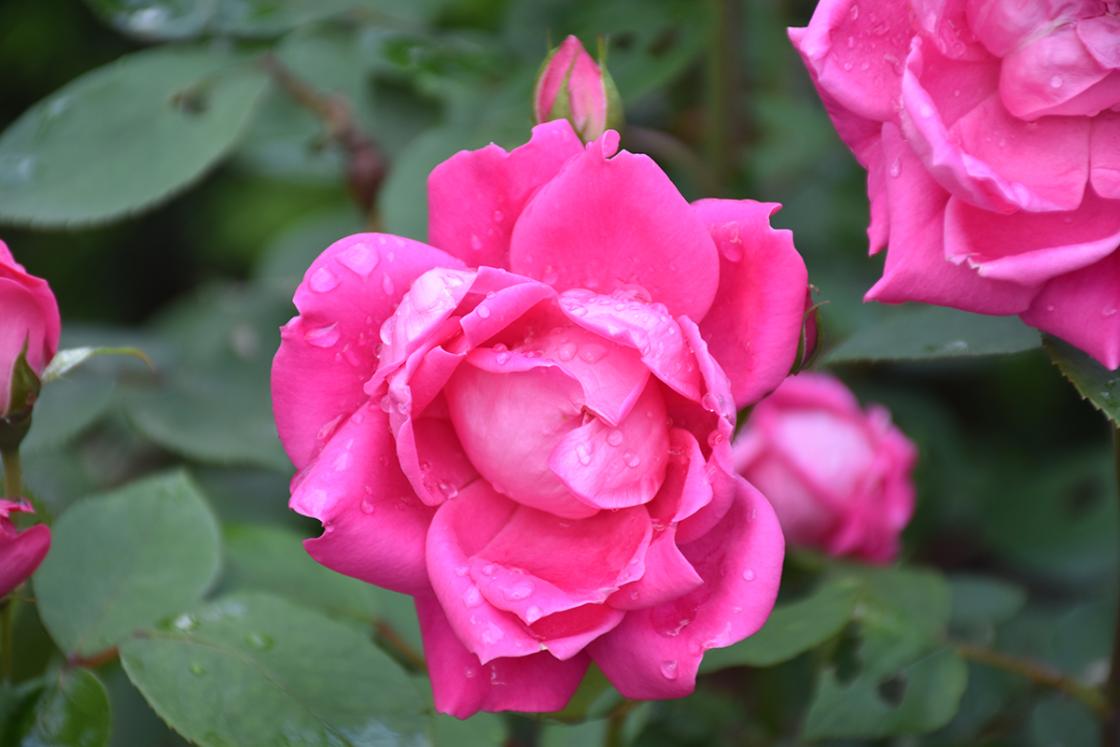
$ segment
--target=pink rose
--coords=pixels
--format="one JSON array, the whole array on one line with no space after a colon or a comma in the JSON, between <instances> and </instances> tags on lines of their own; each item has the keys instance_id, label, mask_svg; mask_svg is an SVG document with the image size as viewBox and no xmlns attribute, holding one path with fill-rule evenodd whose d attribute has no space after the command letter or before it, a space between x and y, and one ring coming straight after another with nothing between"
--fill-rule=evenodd
<instances>
[{"instance_id":1,"label":"pink rose","mask_svg":"<svg viewBox=\"0 0 1120 747\"><path fill-rule=\"evenodd\" d=\"M729 645L757 631L773 605L782 565L783 539L773 511L759 493L734 473L729 442L736 405L751 402L781 382L796 355L807 285L805 268L788 231L772 230L768 219L778 206L745 201L705 200L690 205L650 158L621 151L614 131L584 148L567 121L537 125L530 142L508 153L495 145L459 153L434 169L429 178L430 245L385 234L358 234L334 243L312 264L294 298L300 314L284 327L271 378L278 432L299 473L293 482L292 509L323 522L324 532L305 546L326 567L415 597L437 709L463 718L480 710L552 711L564 707L593 659L624 695L637 698L673 698L691 692L704 649Z\"/></svg>"},{"instance_id":2,"label":"pink rose","mask_svg":"<svg viewBox=\"0 0 1120 747\"><path fill-rule=\"evenodd\" d=\"M856 556L872 562L888 562L897 555L899 534L911 517L915 497L911 476L917 453L910 441L892 425L888 411L876 405L863 412L853 394L839 381L823 374L802 373L788 379L772 394L756 406L733 447L736 469L765 495L775 510L789 542L817 548L830 554Z\"/></svg>"},{"instance_id":3,"label":"pink rose","mask_svg":"<svg viewBox=\"0 0 1120 747\"><path fill-rule=\"evenodd\" d=\"M568 119L582 140L588 142L599 137L610 127L616 127L621 121L621 102L614 84L607 71L594 61L576 37L569 35L547 58L538 78L534 95L534 115L538 123L559 119Z\"/></svg>"},{"instance_id":4,"label":"pink rose","mask_svg":"<svg viewBox=\"0 0 1120 747\"><path fill-rule=\"evenodd\" d=\"M11 514L17 512L34 512L29 504L0 499L0 600L17 587L34 572L49 550L51 538L49 526L38 524L29 528L22 532L17 531L10 519Z\"/></svg>"},{"instance_id":5,"label":"pink rose","mask_svg":"<svg viewBox=\"0 0 1120 747\"><path fill-rule=\"evenodd\" d=\"M37 376L41 373L57 351L60 332L60 318L56 300L46 281L28 274L21 265L17 263L5 244L0 240L0 416L8 414L11 402L13 375L18 358L26 346L26 361Z\"/></svg>"},{"instance_id":6,"label":"pink rose","mask_svg":"<svg viewBox=\"0 0 1120 747\"><path fill-rule=\"evenodd\" d=\"M1120 366L1120 5L1114 0L822 0L807 27L790 29L790 36L802 56L839 133L867 170L871 215L868 232L872 254L890 244L882 277L866 298L889 303L919 301L988 314L1017 314L1027 323L1076 345L1113 370Z\"/></svg>"}]
</instances>

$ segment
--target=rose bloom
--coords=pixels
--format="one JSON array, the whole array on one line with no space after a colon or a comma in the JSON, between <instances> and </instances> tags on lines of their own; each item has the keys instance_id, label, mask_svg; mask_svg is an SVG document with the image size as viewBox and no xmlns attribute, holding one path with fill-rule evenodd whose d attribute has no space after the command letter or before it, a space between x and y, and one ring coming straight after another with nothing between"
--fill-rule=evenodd
<instances>
[{"instance_id":1,"label":"rose bloom","mask_svg":"<svg viewBox=\"0 0 1120 747\"><path fill-rule=\"evenodd\" d=\"M17 263L6 245L0 240L0 417L10 413L13 373L19 357L26 347L26 360L32 370L39 376L56 353L60 334L60 316L55 298L46 281L29 274Z\"/></svg>"},{"instance_id":2,"label":"rose bloom","mask_svg":"<svg viewBox=\"0 0 1120 747\"><path fill-rule=\"evenodd\" d=\"M892 424L887 409L875 405L863 411L853 394L839 380L823 374L803 373L790 378L755 407L733 446L736 470L766 495L775 510L789 542L818 549L836 556L853 556L872 562L888 562L898 554L899 534L913 515L914 491L911 474L917 455L912 443Z\"/></svg>"},{"instance_id":3,"label":"rose bloom","mask_svg":"<svg viewBox=\"0 0 1120 747\"><path fill-rule=\"evenodd\" d=\"M0 600L17 587L33 573L46 555L50 547L51 537L49 526L42 524L37 524L21 532L17 531L10 518L14 512L34 512L28 503L0 499Z\"/></svg>"},{"instance_id":4,"label":"rose bloom","mask_svg":"<svg viewBox=\"0 0 1120 747\"><path fill-rule=\"evenodd\" d=\"M886 302L920 301L988 314L1017 314L1027 323L1074 344L1113 370L1120 365L1120 5L1116 0L825 0L818 5L808 27L789 30L839 134L867 170L871 215L868 231L872 254L889 245L883 276L866 298Z\"/></svg>"},{"instance_id":5,"label":"rose bloom","mask_svg":"<svg viewBox=\"0 0 1120 747\"><path fill-rule=\"evenodd\" d=\"M294 297L300 314L283 328L271 379L278 432L296 468L291 508L321 521L325 531L305 546L326 567L415 597L436 707L461 718L482 710L551 711L565 706L591 661L629 698L668 698L690 693L704 650L733 644L759 629L773 606L782 564L784 539L766 499L733 471L729 441L736 407L760 398L784 378L796 354L807 287L806 272L788 231L772 230L768 218L778 206L735 200L686 201L650 158L621 151L614 131L584 147L566 120L536 126L530 142L508 153L495 145L459 153L437 167L429 177L430 245L390 235L365 233L338 240L314 261Z\"/></svg>"}]
</instances>

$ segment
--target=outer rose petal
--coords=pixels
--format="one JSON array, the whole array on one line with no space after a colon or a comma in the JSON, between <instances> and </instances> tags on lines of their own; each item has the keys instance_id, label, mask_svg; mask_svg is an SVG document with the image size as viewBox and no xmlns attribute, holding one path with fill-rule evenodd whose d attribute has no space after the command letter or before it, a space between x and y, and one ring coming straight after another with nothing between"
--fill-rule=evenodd
<instances>
[{"instance_id":1,"label":"outer rose petal","mask_svg":"<svg viewBox=\"0 0 1120 747\"><path fill-rule=\"evenodd\" d=\"M1109 369L1116 370L1120 365L1120 266L1120 247L1108 257L1095 265L1052 280L1046 285L1029 310L1021 315L1025 323L1052 334L1084 350Z\"/></svg>"},{"instance_id":2,"label":"outer rose petal","mask_svg":"<svg viewBox=\"0 0 1120 747\"><path fill-rule=\"evenodd\" d=\"M1090 179L1093 190L1102 197L1120 201L1120 112L1111 114L1103 114L1094 119L1091 143L1091 174Z\"/></svg>"},{"instance_id":3,"label":"outer rose petal","mask_svg":"<svg viewBox=\"0 0 1120 747\"><path fill-rule=\"evenodd\" d=\"M624 697L641 699L682 697L693 691L697 672L704 650L731 645L756 632L768 618L777 595L785 544L774 512L759 492L741 479L736 479L735 499L723 519L709 534L681 548L706 584L686 596L654 608L630 612L618 627L590 645L587 651Z\"/></svg>"},{"instance_id":4,"label":"outer rose petal","mask_svg":"<svg viewBox=\"0 0 1120 747\"><path fill-rule=\"evenodd\" d=\"M860 117L880 121L893 121L899 85L899 76L911 34L908 14L899 10L897 0L822 0L817 6L807 28L795 43L820 87L826 91L844 108Z\"/></svg>"},{"instance_id":5,"label":"outer rose petal","mask_svg":"<svg viewBox=\"0 0 1120 747\"><path fill-rule=\"evenodd\" d=\"M777 386L788 373L795 360L803 322L808 280L804 262L794 247L791 231L772 229L768 218L780 209L780 205L743 200L723 200L707 199L694 203L694 209L711 232L720 253L720 283L710 311L699 325L712 353L730 379L735 403L740 407L746 406Z\"/></svg>"},{"instance_id":6,"label":"outer rose petal","mask_svg":"<svg viewBox=\"0 0 1120 747\"><path fill-rule=\"evenodd\" d=\"M294 481L290 507L299 513L318 519L325 527L320 537L304 541L307 552L321 564L339 572L382 587L405 593L416 593L429 587L424 558L424 544L433 511L419 502L397 463L386 414L374 404L360 409L338 430L316 458Z\"/></svg>"},{"instance_id":7,"label":"outer rose petal","mask_svg":"<svg viewBox=\"0 0 1120 747\"><path fill-rule=\"evenodd\" d=\"M674 315L683 314L700 320L708 311L718 283L718 258L714 244L675 186L650 158L623 151L611 158L618 134L609 133L591 144L530 200L515 227L511 241L510 266L516 272L538 278L561 290L582 287L606 294L626 285L641 286L657 301L665 304Z\"/></svg>"},{"instance_id":8,"label":"outer rose petal","mask_svg":"<svg viewBox=\"0 0 1120 747\"><path fill-rule=\"evenodd\" d=\"M1120 244L1120 201L1102 199L1089 192L1078 209L1064 213L1021 213L1005 216L978 209L955 198L948 201L945 224L945 251L947 259L960 263L966 261L983 277L1014 282L1024 285L1040 285L1050 279L1092 264L1111 254Z\"/></svg>"},{"instance_id":9,"label":"outer rose petal","mask_svg":"<svg viewBox=\"0 0 1120 747\"><path fill-rule=\"evenodd\" d=\"M998 68L998 59L975 63L947 60L916 38L906 62L902 83L902 125L905 136L935 180L953 194L989 211L1010 212L1017 210L1069 210L1080 204L1088 172L1088 122L1079 118L1057 118L1032 124L1011 117L1000 103L992 75Z\"/></svg>"},{"instance_id":10,"label":"outer rose petal","mask_svg":"<svg viewBox=\"0 0 1120 747\"><path fill-rule=\"evenodd\" d=\"M972 0L910 0L914 20L921 34L939 49L942 55L955 59L980 59L988 55L972 32L967 19L967 9Z\"/></svg>"},{"instance_id":11,"label":"outer rose petal","mask_svg":"<svg viewBox=\"0 0 1120 747\"><path fill-rule=\"evenodd\" d=\"M568 160L582 152L582 143L566 120L556 120L536 126L529 142L508 152L493 143L479 150L459 152L433 169L428 180L429 216L429 242L473 266L508 267L511 231L526 202L539 187L553 178Z\"/></svg>"},{"instance_id":12,"label":"outer rose petal","mask_svg":"<svg viewBox=\"0 0 1120 747\"><path fill-rule=\"evenodd\" d=\"M581 681L589 663L588 656L580 655L562 662L544 652L524 657L495 659L485 666L465 648L456 636L437 600L427 595L417 595L416 604L436 709L461 719L466 719L480 710L490 711L549 712L561 710L565 707Z\"/></svg>"},{"instance_id":13,"label":"outer rose petal","mask_svg":"<svg viewBox=\"0 0 1120 747\"><path fill-rule=\"evenodd\" d=\"M949 195L931 179L921 163L903 140L896 126L884 125L884 146L893 177L889 179L891 223L891 242L882 278L867 292L866 299L889 303L913 301L949 306L969 311L992 314L1018 314L1029 306L1037 289L1015 284L982 278L973 270L945 261L943 244L945 209Z\"/></svg>"},{"instance_id":14,"label":"outer rose petal","mask_svg":"<svg viewBox=\"0 0 1120 747\"><path fill-rule=\"evenodd\" d=\"M13 512L31 510L29 504L21 503L0 499L0 600L17 587L33 573L48 552L51 542L50 528L45 524L37 524L21 532L16 530L7 517ZM3 244L0 242L0 260L3 260Z\"/></svg>"},{"instance_id":15,"label":"outer rose petal","mask_svg":"<svg viewBox=\"0 0 1120 747\"><path fill-rule=\"evenodd\" d=\"M274 359L271 376L274 414L282 444L297 469L305 466L339 422L368 399L362 388L377 366L378 329L414 280L431 267L461 267L459 260L418 242L381 234L355 234L332 244L311 264L293 299L300 313L281 329L281 344Z\"/></svg>"},{"instance_id":16,"label":"outer rose petal","mask_svg":"<svg viewBox=\"0 0 1120 747\"><path fill-rule=\"evenodd\" d=\"M1002 61L1000 84L1000 97L1003 104L1013 116L1026 120L1034 120L1049 114L1093 116L1112 105L1111 101L1094 101L1097 97L1084 95L1109 75L1110 71L1099 63L1081 41L1076 26L1069 25L1028 40L1005 56Z\"/></svg>"}]
</instances>

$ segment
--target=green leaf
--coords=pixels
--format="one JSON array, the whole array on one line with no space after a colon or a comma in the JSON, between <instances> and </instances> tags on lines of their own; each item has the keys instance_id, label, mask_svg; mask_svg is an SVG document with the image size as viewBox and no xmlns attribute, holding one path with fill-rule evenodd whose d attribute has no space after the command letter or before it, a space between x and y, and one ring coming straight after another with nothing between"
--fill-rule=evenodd
<instances>
[{"instance_id":1,"label":"green leaf","mask_svg":"<svg viewBox=\"0 0 1120 747\"><path fill-rule=\"evenodd\" d=\"M35 406L32 416L32 426L21 448L25 455L60 446L81 433L103 416L113 400L115 385L113 378L86 373L57 380L45 386Z\"/></svg>"},{"instance_id":2,"label":"green leaf","mask_svg":"<svg viewBox=\"0 0 1120 747\"><path fill-rule=\"evenodd\" d=\"M788 660L823 643L837 635L850 620L859 596L860 586L857 580L848 577L823 583L806 597L777 606L761 630L749 638L731 647L706 652L701 669L703 673L735 666L772 666Z\"/></svg>"},{"instance_id":3,"label":"green leaf","mask_svg":"<svg viewBox=\"0 0 1120 747\"><path fill-rule=\"evenodd\" d=\"M821 363L825 365L858 362L906 361L961 358L1019 353L1039 347L1039 334L1013 317L995 317L972 314L946 308L921 306L884 310L884 319L876 324L867 325L823 356Z\"/></svg>"},{"instance_id":4,"label":"green leaf","mask_svg":"<svg viewBox=\"0 0 1120 747\"><path fill-rule=\"evenodd\" d=\"M0 136L0 221L47 227L70 227L104 222L147 209L187 187L225 156L249 123L257 102L267 87L267 80L249 58L215 48L163 48L130 54L111 64L81 76L28 110Z\"/></svg>"},{"instance_id":5,"label":"green leaf","mask_svg":"<svg viewBox=\"0 0 1120 747\"><path fill-rule=\"evenodd\" d=\"M952 611L951 623L954 628L963 628L988 627L1000 624L1012 618L1022 609L1026 602L1026 592L1020 587L1000 579L970 574L959 574L951 577Z\"/></svg>"},{"instance_id":6,"label":"green leaf","mask_svg":"<svg viewBox=\"0 0 1120 747\"><path fill-rule=\"evenodd\" d=\"M183 473L171 473L138 481L114 492L80 501L64 513L53 525L52 548L33 579L41 618L57 644L68 654L93 655L121 642L135 630L186 609L200 599L217 575L219 564L218 525L203 497Z\"/></svg>"},{"instance_id":7,"label":"green leaf","mask_svg":"<svg viewBox=\"0 0 1120 747\"><path fill-rule=\"evenodd\" d=\"M426 702L408 676L390 659L355 631L326 617L267 594L238 594L224 597L155 630L145 632L121 645L121 656L126 672L156 711L178 732L203 747L286 744L346 746L428 744L431 725Z\"/></svg>"},{"instance_id":8,"label":"green leaf","mask_svg":"<svg viewBox=\"0 0 1120 747\"><path fill-rule=\"evenodd\" d=\"M1113 427L1120 427L1120 370L1110 371L1087 354L1070 345L1055 338L1047 336L1043 344L1052 360L1062 373L1075 387L1081 396L1112 421Z\"/></svg>"},{"instance_id":9,"label":"green leaf","mask_svg":"<svg viewBox=\"0 0 1120 747\"><path fill-rule=\"evenodd\" d=\"M48 383L59 379L94 357L105 356L131 356L143 362L150 368L154 368L153 361L141 350L134 347L79 347L58 351L45 370L42 377L44 383Z\"/></svg>"},{"instance_id":10,"label":"green leaf","mask_svg":"<svg viewBox=\"0 0 1120 747\"><path fill-rule=\"evenodd\" d=\"M959 657L947 649L939 649L909 664L889 676L876 676L865 673L846 683L839 681L835 668L826 668L820 677L814 697L805 721L803 734L806 739L855 737L874 738L896 735L926 733L945 725L954 715L967 683L967 667Z\"/></svg>"},{"instance_id":11,"label":"green leaf","mask_svg":"<svg viewBox=\"0 0 1120 747\"><path fill-rule=\"evenodd\" d=\"M45 686L33 696L30 706L21 712L8 733L0 720L0 743L23 747L103 747L108 741L110 730L110 707L105 687L90 670L79 668L55 672L45 678Z\"/></svg>"}]
</instances>

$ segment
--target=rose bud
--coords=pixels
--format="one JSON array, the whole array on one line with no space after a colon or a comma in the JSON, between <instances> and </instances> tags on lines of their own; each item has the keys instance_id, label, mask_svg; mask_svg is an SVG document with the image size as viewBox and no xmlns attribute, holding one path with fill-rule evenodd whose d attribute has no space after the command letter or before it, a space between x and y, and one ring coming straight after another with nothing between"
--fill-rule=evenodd
<instances>
[{"instance_id":1,"label":"rose bud","mask_svg":"<svg viewBox=\"0 0 1120 747\"><path fill-rule=\"evenodd\" d=\"M862 411L854 395L836 378L818 373L803 373L786 380L775 392L756 406L734 445L736 469L765 495L775 509L789 543L815 548L836 556L851 556L879 564L892 560L898 552L899 535L911 517L915 497L911 474L917 454L911 442L892 424L887 410L877 405Z\"/></svg>"},{"instance_id":2,"label":"rose bud","mask_svg":"<svg viewBox=\"0 0 1120 747\"><path fill-rule=\"evenodd\" d=\"M51 537L49 526L39 523L21 532L17 531L10 518L11 514L17 512L34 512L27 502L16 502L0 499L0 599L18 586L32 574L46 555L50 547Z\"/></svg>"},{"instance_id":3,"label":"rose bud","mask_svg":"<svg viewBox=\"0 0 1120 747\"><path fill-rule=\"evenodd\" d=\"M608 128L619 128L622 122L622 104L614 83L602 62L596 63L575 36L568 36L561 45L553 50L546 59L538 78L534 94L534 115L538 123L559 119L567 119L585 143L600 137Z\"/></svg>"},{"instance_id":4,"label":"rose bud","mask_svg":"<svg viewBox=\"0 0 1120 747\"><path fill-rule=\"evenodd\" d=\"M769 225L777 205L741 200L703 200L690 204L651 158L621 151L614 130L585 147L566 119L536 126L528 143L508 152L495 145L457 153L429 176L429 245L388 234L362 233L336 241L312 263L294 297L298 315L284 326L272 373L273 402L280 439L297 469L290 506L322 523L323 533L305 544L312 557L329 568L415 597L437 710L464 718L478 710L552 711L566 705L591 661L629 698L671 698L690 694L705 650L731 645L757 631L770 613L780 580L784 543L774 512L759 492L734 472L730 442L736 411L776 388L794 362L803 324L807 275L789 232Z\"/></svg>"},{"instance_id":5,"label":"rose bud","mask_svg":"<svg viewBox=\"0 0 1120 747\"><path fill-rule=\"evenodd\" d=\"M39 392L39 376L56 353L60 334L60 315L55 298L46 281L29 274L15 260L5 244L0 241L0 449L13 450L25 434L29 423L30 408Z\"/></svg>"}]
</instances>

